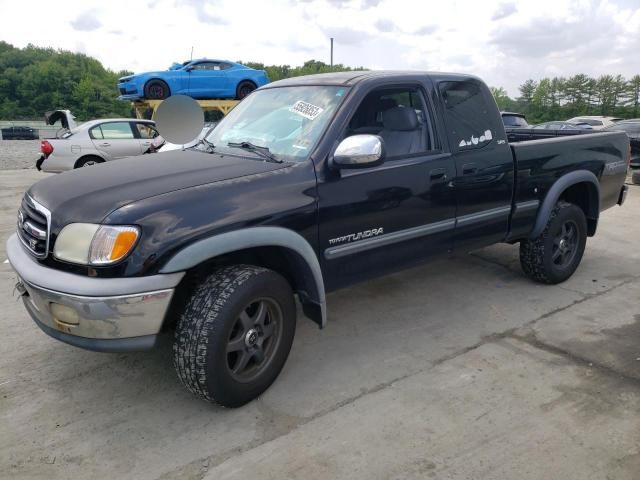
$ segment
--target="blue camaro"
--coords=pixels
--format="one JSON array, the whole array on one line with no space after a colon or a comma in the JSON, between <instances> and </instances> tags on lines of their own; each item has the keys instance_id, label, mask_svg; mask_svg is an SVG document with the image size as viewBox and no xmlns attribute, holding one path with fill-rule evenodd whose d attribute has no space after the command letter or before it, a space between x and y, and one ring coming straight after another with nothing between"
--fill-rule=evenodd
<instances>
[{"instance_id":1,"label":"blue camaro","mask_svg":"<svg viewBox=\"0 0 640 480\"><path fill-rule=\"evenodd\" d=\"M212 98L229 98L242 99L255 89L268 83L269 79L264 70L256 70L240 64L228 61L205 59L199 59L181 63L174 63L168 70L143 73L119 78L118 86L120 93L119 99L126 100L153 99L164 99L173 94L182 94L201 99Z\"/></svg>"}]
</instances>

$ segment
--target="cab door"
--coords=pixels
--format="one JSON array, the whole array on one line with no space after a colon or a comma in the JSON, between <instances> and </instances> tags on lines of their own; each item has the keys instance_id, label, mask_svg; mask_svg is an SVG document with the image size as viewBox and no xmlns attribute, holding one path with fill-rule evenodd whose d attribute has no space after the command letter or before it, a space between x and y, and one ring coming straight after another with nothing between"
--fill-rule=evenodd
<instances>
[{"instance_id":1,"label":"cab door","mask_svg":"<svg viewBox=\"0 0 640 480\"><path fill-rule=\"evenodd\" d=\"M364 96L342 137L360 134L374 134L380 136L384 143L386 155L381 165L339 171L328 167L318 181L319 209L319 250L327 289L332 290L377 275L400 269L430 255L445 252L451 248L455 223L455 196L448 183L455 175L455 167L452 156L441 149L434 132L433 118L422 86L417 84L397 86L391 85L375 89Z\"/></svg>"},{"instance_id":2,"label":"cab door","mask_svg":"<svg viewBox=\"0 0 640 480\"><path fill-rule=\"evenodd\" d=\"M439 92L447 134L455 159L455 178L453 179L457 209L456 215L457 219L454 244L454 248L463 250L488 245L505 239L508 231L512 207L514 184L514 160L496 104L485 84L472 78L459 81L445 81L438 84Z\"/></svg>"}]
</instances>

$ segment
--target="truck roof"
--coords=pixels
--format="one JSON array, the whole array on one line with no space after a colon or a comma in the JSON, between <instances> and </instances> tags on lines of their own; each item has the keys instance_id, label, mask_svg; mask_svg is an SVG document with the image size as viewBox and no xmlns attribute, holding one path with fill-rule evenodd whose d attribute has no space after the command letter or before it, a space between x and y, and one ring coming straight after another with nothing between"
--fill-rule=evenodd
<instances>
[{"instance_id":1,"label":"truck roof","mask_svg":"<svg viewBox=\"0 0 640 480\"><path fill-rule=\"evenodd\" d=\"M391 79L395 78L401 80L418 76L428 76L440 81L443 80L466 80L471 79L480 80L472 75L451 73L422 71L388 71L382 70L380 71L359 71L337 72L309 75L289 78L273 82L261 88L265 88L300 85L336 85L351 86L363 81L381 79Z\"/></svg>"}]
</instances>

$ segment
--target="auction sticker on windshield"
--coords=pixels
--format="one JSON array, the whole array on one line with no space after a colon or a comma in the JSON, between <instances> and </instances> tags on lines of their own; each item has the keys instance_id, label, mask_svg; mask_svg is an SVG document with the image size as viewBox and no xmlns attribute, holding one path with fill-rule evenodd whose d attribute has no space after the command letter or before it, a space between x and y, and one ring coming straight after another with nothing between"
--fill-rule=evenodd
<instances>
[{"instance_id":1,"label":"auction sticker on windshield","mask_svg":"<svg viewBox=\"0 0 640 480\"><path fill-rule=\"evenodd\" d=\"M290 110L308 119L313 120L324 110L322 108L306 102L302 101L297 101L291 108Z\"/></svg>"}]
</instances>

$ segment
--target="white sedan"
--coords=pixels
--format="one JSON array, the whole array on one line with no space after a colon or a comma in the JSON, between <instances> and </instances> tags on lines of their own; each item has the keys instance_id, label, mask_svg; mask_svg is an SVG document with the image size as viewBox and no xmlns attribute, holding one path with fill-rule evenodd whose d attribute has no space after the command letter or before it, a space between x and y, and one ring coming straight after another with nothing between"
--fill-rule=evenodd
<instances>
[{"instance_id":1,"label":"white sedan","mask_svg":"<svg viewBox=\"0 0 640 480\"><path fill-rule=\"evenodd\" d=\"M41 156L36 163L37 169L49 172L59 172L98 164L103 162L145 153L158 133L155 127L155 122L148 120L123 118L119 119L105 119L89 121L73 128L58 139L41 140Z\"/></svg>"}]
</instances>

